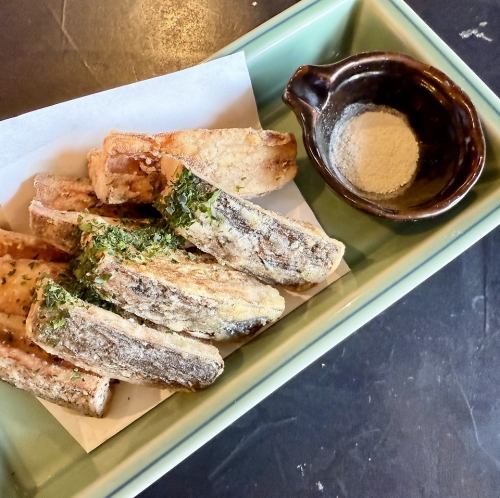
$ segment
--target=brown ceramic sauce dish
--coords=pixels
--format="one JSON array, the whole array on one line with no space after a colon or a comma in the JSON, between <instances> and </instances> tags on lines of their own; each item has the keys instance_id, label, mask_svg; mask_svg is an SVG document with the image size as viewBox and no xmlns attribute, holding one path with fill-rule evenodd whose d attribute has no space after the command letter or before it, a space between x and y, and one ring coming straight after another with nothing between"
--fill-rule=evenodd
<instances>
[{"instance_id":1,"label":"brown ceramic sauce dish","mask_svg":"<svg viewBox=\"0 0 500 498\"><path fill-rule=\"evenodd\" d=\"M372 214L395 220L413 220L432 217L446 211L458 203L476 183L484 167L485 145L482 129L475 108L466 94L442 72L403 54L386 52L372 52L355 55L333 64L318 66L301 66L290 79L282 99L295 113L301 124L306 151L329 186L353 206ZM410 186L398 195L391 198L375 200L349 182L329 160L329 149L332 130L345 108L352 104L369 104L390 107L405 115L419 142L419 159L416 175Z\"/></svg>"}]
</instances>

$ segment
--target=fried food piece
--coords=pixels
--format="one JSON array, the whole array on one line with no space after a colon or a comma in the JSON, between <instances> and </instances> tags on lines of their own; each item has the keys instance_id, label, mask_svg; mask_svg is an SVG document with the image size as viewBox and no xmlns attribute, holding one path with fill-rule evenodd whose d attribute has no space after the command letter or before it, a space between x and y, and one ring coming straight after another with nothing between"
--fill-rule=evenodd
<instances>
[{"instance_id":1,"label":"fried food piece","mask_svg":"<svg viewBox=\"0 0 500 498\"><path fill-rule=\"evenodd\" d=\"M11 231L0 229L0 257L8 255L16 259L32 259L50 261L68 261L69 256L66 252L62 251L42 238Z\"/></svg>"},{"instance_id":2,"label":"fried food piece","mask_svg":"<svg viewBox=\"0 0 500 498\"><path fill-rule=\"evenodd\" d=\"M209 255L197 255L181 250L173 250L170 254L159 255L144 263L117 257L113 255L102 253L93 270L95 290L104 298L121 308L142 318L175 331L181 331L196 337L221 341L254 332L266 324L279 318L284 311L285 301L276 289L262 283L250 276L219 264Z\"/></svg>"},{"instance_id":3,"label":"fried food piece","mask_svg":"<svg viewBox=\"0 0 500 498\"><path fill-rule=\"evenodd\" d=\"M166 189L163 196L157 203L157 207L169 221L177 233L188 240L201 250L212 255L221 263L254 276L267 283L291 286L305 286L322 282L340 264L344 251L344 244L327 236L323 230L310 224L291 219L269 210L264 209L247 200L229 194L217 189L185 168L173 184Z\"/></svg>"},{"instance_id":4,"label":"fried food piece","mask_svg":"<svg viewBox=\"0 0 500 498\"><path fill-rule=\"evenodd\" d=\"M37 293L37 298L31 308L27 321L27 334L30 339L48 352L73 363L79 367L101 375L137 384L172 386L189 390L194 390L208 386L222 373L224 363L216 347L176 333L160 332L74 297L53 281L46 279L42 283Z\"/></svg>"},{"instance_id":5,"label":"fried food piece","mask_svg":"<svg viewBox=\"0 0 500 498\"><path fill-rule=\"evenodd\" d=\"M86 415L101 417L111 396L110 379L77 368L73 365L49 354L36 345L26 336L24 320L21 316L10 315L0 312L0 379L50 402L76 410Z\"/></svg>"},{"instance_id":6,"label":"fried food piece","mask_svg":"<svg viewBox=\"0 0 500 498\"><path fill-rule=\"evenodd\" d=\"M280 188L293 179L297 171L295 160L297 146L293 134L267 130L258 130L250 128L216 129L217 130L199 129L178 131L153 135L125 133L111 133L105 138L102 149L91 151L88 157L89 175L99 200L111 204L117 204L126 202L143 203L152 203L171 180L165 173L186 164L194 173L220 188L235 195L247 197L260 196ZM162 166L162 161L170 162L169 167Z\"/></svg>"},{"instance_id":7,"label":"fried food piece","mask_svg":"<svg viewBox=\"0 0 500 498\"><path fill-rule=\"evenodd\" d=\"M74 211L64 211L53 209L46 207L39 201L33 200L29 206L30 226L33 233L38 236L42 236L49 241L55 246L61 250L71 254L75 253L79 247L80 233L78 229L78 225L82 218L82 213ZM85 218L96 219L101 219L97 215L87 214Z\"/></svg>"},{"instance_id":8,"label":"fried food piece","mask_svg":"<svg viewBox=\"0 0 500 498\"><path fill-rule=\"evenodd\" d=\"M33 200L29 206L30 226L33 233L44 238L57 248L70 254L74 254L79 251L81 233L79 227L80 223L104 223L114 225L122 225L133 226L151 223L152 219L127 219L104 217L92 213L72 211L63 211L47 207L43 205L37 200Z\"/></svg>"},{"instance_id":9,"label":"fried food piece","mask_svg":"<svg viewBox=\"0 0 500 498\"><path fill-rule=\"evenodd\" d=\"M45 275L55 278L67 271L68 266L63 263L48 262L36 260L24 259L15 259L8 256L4 256L0 258L0 311L9 314L24 316L28 314L37 280L42 276Z\"/></svg>"},{"instance_id":10,"label":"fried food piece","mask_svg":"<svg viewBox=\"0 0 500 498\"><path fill-rule=\"evenodd\" d=\"M45 207L61 211L66 211L87 212L105 217L120 218L142 218L154 216L154 210L139 205L131 204L120 205L120 206L105 204L98 199L95 193L89 178L73 177L59 175L45 174L37 174L34 179L34 183L35 193L34 200L38 202Z\"/></svg>"}]
</instances>

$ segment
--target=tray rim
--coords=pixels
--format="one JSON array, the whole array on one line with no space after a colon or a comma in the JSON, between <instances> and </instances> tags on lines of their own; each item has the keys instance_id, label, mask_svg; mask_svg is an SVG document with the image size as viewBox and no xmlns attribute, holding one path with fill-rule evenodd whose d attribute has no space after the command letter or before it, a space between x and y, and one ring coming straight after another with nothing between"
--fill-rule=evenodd
<instances>
[{"instance_id":1,"label":"tray rim","mask_svg":"<svg viewBox=\"0 0 500 498\"><path fill-rule=\"evenodd\" d=\"M386 8L393 8L406 18L404 19L414 26L450 64L454 66L460 74L476 91L482 98L483 102L490 107L497 117L500 117L500 98L489 87L458 55L408 4L403 0L334 0L330 5L338 5L344 3L361 3L386 4ZM257 38L264 35L308 9L325 0L302 0L288 8L219 50L205 60L209 61L242 50Z\"/></svg>"},{"instance_id":2,"label":"tray rim","mask_svg":"<svg viewBox=\"0 0 500 498\"><path fill-rule=\"evenodd\" d=\"M258 403L329 349L340 342L468 248L493 229L500 224L500 205L497 205L417 265L397 278L389 285L370 294L369 299L358 299L357 305L332 324L327 316L322 318L322 324L312 323L313 327L321 327L322 333L313 344L308 344L262 379L251 386L234 401L223 407L213 416L172 447L156 457L150 457L153 452L152 442L161 443L161 433L134 455L81 491L77 496L132 496L144 489ZM494 93L416 13L401 0L383 0L384 9L395 9L440 53L478 95L491 113L487 118L496 121L500 119L500 101ZM208 61L244 49L248 44L324 0L302 0L236 40L211 56ZM349 2L361 1L377 3L377 0L339 0L331 2L331 6ZM328 335L336 329L343 329L334 341L327 342ZM132 464L140 468L132 474L129 470ZM419 247L419 252L425 252L425 248ZM324 341L329 348L321 347Z\"/></svg>"}]
</instances>

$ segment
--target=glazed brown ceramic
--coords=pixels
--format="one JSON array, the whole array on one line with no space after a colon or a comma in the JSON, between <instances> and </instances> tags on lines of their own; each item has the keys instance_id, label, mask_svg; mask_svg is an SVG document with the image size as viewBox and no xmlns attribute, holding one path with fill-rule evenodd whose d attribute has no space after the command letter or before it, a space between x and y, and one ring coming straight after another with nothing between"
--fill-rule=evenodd
<instances>
[{"instance_id":1,"label":"glazed brown ceramic","mask_svg":"<svg viewBox=\"0 0 500 498\"><path fill-rule=\"evenodd\" d=\"M467 95L443 73L404 54L384 52L373 52L359 54L330 65L318 66L301 66L290 79L283 96L285 103L291 107L300 121L306 150L328 185L355 207L379 216L396 220L412 220L431 217L446 211L458 203L477 181L483 169L485 158L485 143L479 119L473 105ZM328 151L332 129L347 105L356 103L389 106L406 115L419 141L420 155L416 177L411 186L398 196L389 199L375 200L351 184L330 161Z\"/></svg>"}]
</instances>

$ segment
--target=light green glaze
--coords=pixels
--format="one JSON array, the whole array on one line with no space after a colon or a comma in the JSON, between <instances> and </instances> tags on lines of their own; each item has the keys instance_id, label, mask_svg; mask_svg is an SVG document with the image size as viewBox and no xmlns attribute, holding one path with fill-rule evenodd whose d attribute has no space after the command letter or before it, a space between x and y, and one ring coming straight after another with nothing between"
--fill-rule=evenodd
<instances>
[{"instance_id":1,"label":"light green glaze","mask_svg":"<svg viewBox=\"0 0 500 498\"><path fill-rule=\"evenodd\" d=\"M300 174L297 182L328 233L345 241L348 247L347 256L352 272L229 358L224 376L211 388L201 393L177 395L156 408L89 455L83 451L38 402L26 394L0 382L0 496L102 496L108 494L127 496L135 494L158 478L306 366L428 277L498 225L500 218L500 135L500 101L407 6L398 0L313 0L302 2L232 44L215 56L245 49L264 127L301 132L296 120L281 103L280 96L285 83L299 64L331 62L350 53L366 50L392 49L410 53L442 69L460 84L472 98L480 112L488 139L488 159L485 172L477 187L458 208L436 220L404 225L379 220L350 208L326 187L312 168L302 147L299 151Z\"/></svg>"}]
</instances>

